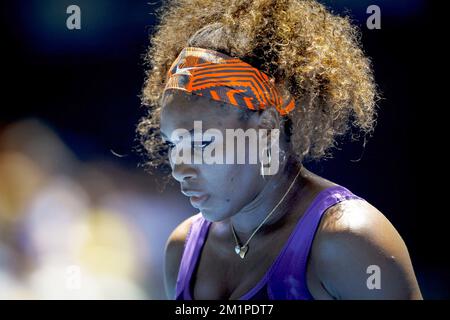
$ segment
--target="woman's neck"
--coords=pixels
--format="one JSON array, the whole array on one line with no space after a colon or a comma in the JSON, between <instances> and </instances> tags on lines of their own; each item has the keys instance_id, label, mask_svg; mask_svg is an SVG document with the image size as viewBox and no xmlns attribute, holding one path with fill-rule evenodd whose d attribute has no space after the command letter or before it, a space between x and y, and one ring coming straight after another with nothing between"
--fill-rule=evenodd
<instances>
[{"instance_id":1,"label":"woman's neck","mask_svg":"<svg viewBox=\"0 0 450 320\"><path fill-rule=\"evenodd\" d=\"M229 223L231 222L239 238L247 240L253 232L264 220L279 202L285 194L287 195L284 199L267 220L258 232L262 232L262 230L275 223L285 216L291 206L294 199L294 195L299 195L303 189L305 184L304 173L305 168L302 165L294 156L289 156L283 165L280 171L275 175L270 177L261 191L250 203L245 206L237 213L231 217ZM293 183L292 187L287 194L289 187ZM292 182L297 177L296 182Z\"/></svg>"}]
</instances>

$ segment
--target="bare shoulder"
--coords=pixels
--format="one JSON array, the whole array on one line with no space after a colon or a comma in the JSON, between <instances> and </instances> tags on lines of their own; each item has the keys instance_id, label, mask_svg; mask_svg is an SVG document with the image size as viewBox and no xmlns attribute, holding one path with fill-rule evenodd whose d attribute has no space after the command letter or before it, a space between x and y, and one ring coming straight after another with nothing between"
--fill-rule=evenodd
<instances>
[{"instance_id":1,"label":"bare shoulder","mask_svg":"<svg viewBox=\"0 0 450 320\"><path fill-rule=\"evenodd\" d=\"M175 294L175 287L182 256L183 254L185 241L191 227L194 216L191 216L179 224L171 233L166 243L165 250L165 259L164 266L165 284L166 294L169 299L173 299Z\"/></svg>"},{"instance_id":2,"label":"bare shoulder","mask_svg":"<svg viewBox=\"0 0 450 320\"><path fill-rule=\"evenodd\" d=\"M422 299L407 247L400 235L385 215L367 201L361 200L351 200L341 202L329 208L325 213L316 233L311 251L311 259L314 259L314 270L323 285L331 295L337 299Z\"/></svg>"}]
</instances>

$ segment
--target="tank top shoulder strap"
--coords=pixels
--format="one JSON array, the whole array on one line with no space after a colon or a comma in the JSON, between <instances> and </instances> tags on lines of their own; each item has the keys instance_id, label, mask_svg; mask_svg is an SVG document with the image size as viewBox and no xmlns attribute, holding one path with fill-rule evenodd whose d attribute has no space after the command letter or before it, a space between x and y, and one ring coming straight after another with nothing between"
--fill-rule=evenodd
<instances>
[{"instance_id":1,"label":"tank top shoulder strap","mask_svg":"<svg viewBox=\"0 0 450 320\"><path fill-rule=\"evenodd\" d=\"M178 300L189 299L189 295L185 289L189 290L187 280L190 279L192 273L199 254L205 240L208 227L211 222L204 219L201 212L193 216L191 226L185 240L184 248L177 278L176 285L176 292L175 299Z\"/></svg>"},{"instance_id":2,"label":"tank top shoulder strap","mask_svg":"<svg viewBox=\"0 0 450 320\"><path fill-rule=\"evenodd\" d=\"M312 243L317 229L321 219L325 211L332 206L344 200L356 199L365 200L354 194L346 188L340 185L336 185L325 189L319 192L299 221L289 239L287 245L278 260L268 284L268 294L271 299L280 300L312 300L313 298L307 287L306 278L306 273L307 263Z\"/></svg>"}]
</instances>

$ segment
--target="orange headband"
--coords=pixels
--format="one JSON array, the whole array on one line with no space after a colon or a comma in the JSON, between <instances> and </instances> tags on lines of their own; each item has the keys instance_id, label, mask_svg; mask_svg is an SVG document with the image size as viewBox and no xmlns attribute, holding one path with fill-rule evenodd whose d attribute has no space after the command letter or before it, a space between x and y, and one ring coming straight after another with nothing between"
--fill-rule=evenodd
<instances>
[{"instance_id":1,"label":"orange headband","mask_svg":"<svg viewBox=\"0 0 450 320\"><path fill-rule=\"evenodd\" d=\"M167 79L164 91L168 89L178 89L193 93L197 95L209 97L214 100L221 101L237 106L242 106L254 110L264 109L269 106L274 106L283 117L295 108L295 104L293 97L289 95L289 98L283 100L282 96L275 86L273 78L269 78L266 74L237 58L233 58L227 55L212 50L194 47L185 47L172 64L167 74Z\"/></svg>"}]
</instances>

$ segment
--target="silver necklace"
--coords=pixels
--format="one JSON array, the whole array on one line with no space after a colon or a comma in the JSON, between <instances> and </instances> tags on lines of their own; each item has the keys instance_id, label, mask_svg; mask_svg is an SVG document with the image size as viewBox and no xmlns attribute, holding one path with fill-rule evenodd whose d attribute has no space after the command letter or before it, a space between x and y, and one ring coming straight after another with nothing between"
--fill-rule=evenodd
<instances>
[{"instance_id":1,"label":"silver necklace","mask_svg":"<svg viewBox=\"0 0 450 320\"><path fill-rule=\"evenodd\" d=\"M243 260L249 248L248 244L253 237L262 226L269 218L277 208L280 205L291 189L300 173L301 169L302 168L300 168L296 176L287 190L281 199L268 215L266 217L254 231L245 243L241 246L239 241L238 240L237 236L232 223L230 222L231 227L232 231L235 241L236 245L234 249L235 249L235 253L241 257Z\"/></svg>"}]
</instances>

